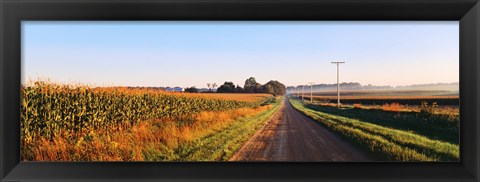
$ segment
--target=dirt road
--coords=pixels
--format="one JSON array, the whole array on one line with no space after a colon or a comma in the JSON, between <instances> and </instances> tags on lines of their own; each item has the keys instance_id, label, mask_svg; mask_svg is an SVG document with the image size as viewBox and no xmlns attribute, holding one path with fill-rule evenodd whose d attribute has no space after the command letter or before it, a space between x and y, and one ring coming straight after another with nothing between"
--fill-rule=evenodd
<instances>
[{"instance_id":1,"label":"dirt road","mask_svg":"<svg viewBox=\"0 0 480 182\"><path fill-rule=\"evenodd\" d=\"M328 129L312 120L293 108L294 107L285 99L284 104L273 118L261 129L255 133L253 137L248 140L245 144L231 159L231 161L372 161L365 153L330 131Z\"/></svg>"}]
</instances>

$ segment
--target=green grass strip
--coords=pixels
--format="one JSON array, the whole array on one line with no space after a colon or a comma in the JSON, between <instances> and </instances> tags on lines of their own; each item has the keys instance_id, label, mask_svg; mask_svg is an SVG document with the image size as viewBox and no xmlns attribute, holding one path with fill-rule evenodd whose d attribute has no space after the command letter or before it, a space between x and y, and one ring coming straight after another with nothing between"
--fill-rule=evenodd
<instances>
[{"instance_id":1,"label":"green grass strip","mask_svg":"<svg viewBox=\"0 0 480 182\"><path fill-rule=\"evenodd\" d=\"M270 109L260 113L255 116L240 118L227 127L211 135L198 139L194 141L178 147L175 151L175 155L170 156L169 160L178 161L228 161L256 131L262 127L279 109L282 102L281 97L274 102L270 102L274 106Z\"/></svg>"},{"instance_id":2,"label":"green grass strip","mask_svg":"<svg viewBox=\"0 0 480 182\"><path fill-rule=\"evenodd\" d=\"M306 115L323 124L329 128L337 132L363 146L373 152L380 155L382 159L401 161L459 161L459 149L458 145L453 144L432 139L406 131L398 130L393 128L389 128L374 124L344 117L328 114L310 109L306 108L304 104L296 100L290 99L290 101L295 108Z\"/></svg>"}]
</instances>

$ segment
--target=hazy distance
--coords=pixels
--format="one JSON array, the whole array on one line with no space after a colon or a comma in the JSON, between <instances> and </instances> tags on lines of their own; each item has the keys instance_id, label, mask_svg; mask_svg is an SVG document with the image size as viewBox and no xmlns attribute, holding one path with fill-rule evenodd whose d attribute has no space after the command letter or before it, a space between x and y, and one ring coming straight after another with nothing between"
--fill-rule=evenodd
<instances>
[{"instance_id":1,"label":"hazy distance","mask_svg":"<svg viewBox=\"0 0 480 182\"><path fill-rule=\"evenodd\" d=\"M206 21L194 22L151 21L145 22L102 22L22 21L22 82L41 78L63 83L83 83L97 85L119 86L190 87L207 88L206 83L216 83L220 85L227 81L243 86L245 80L253 75L260 84L276 79L288 86L301 85L310 82L336 84L336 67L330 61L347 61L340 68L340 81L361 83L361 85L390 86L395 87L404 85L459 82L459 28L458 21L404 22L227 22L210 22Z\"/></svg>"}]
</instances>

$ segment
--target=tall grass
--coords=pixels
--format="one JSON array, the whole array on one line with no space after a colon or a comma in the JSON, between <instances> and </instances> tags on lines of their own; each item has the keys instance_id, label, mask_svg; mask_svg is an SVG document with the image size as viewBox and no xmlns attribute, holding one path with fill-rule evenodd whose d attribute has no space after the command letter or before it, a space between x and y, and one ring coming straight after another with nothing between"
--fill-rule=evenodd
<instances>
[{"instance_id":1,"label":"tall grass","mask_svg":"<svg viewBox=\"0 0 480 182\"><path fill-rule=\"evenodd\" d=\"M297 100L290 99L291 104L299 111L312 118L353 141L381 157L381 159L399 161L459 161L459 146L451 143L435 140L416 134L410 132L387 127L358 120L326 113L307 108L303 103Z\"/></svg>"},{"instance_id":2,"label":"tall grass","mask_svg":"<svg viewBox=\"0 0 480 182\"><path fill-rule=\"evenodd\" d=\"M393 102L395 103L385 103L382 107L382 108L384 111L399 112L403 110L403 109L399 103L397 103Z\"/></svg>"}]
</instances>

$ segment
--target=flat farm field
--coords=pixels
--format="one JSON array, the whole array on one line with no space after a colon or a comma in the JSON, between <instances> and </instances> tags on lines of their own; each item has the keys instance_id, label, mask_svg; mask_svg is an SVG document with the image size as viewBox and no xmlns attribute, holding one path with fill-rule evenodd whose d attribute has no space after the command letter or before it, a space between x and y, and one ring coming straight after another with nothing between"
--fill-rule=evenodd
<instances>
[{"instance_id":1,"label":"flat farm field","mask_svg":"<svg viewBox=\"0 0 480 182\"><path fill-rule=\"evenodd\" d=\"M374 105L380 105L396 103L404 105L422 105L422 102L434 103L435 102L441 106L459 106L459 96L457 92L439 91L418 91L412 90L398 91L380 90L382 91L375 90L371 91L367 90L362 90L358 91L341 91L341 100L342 104L351 104ZM313 92L313 97L314 101L325 103L337 103L337 95L336 91L326 91L324 92ZM303 96L305 100L310 100L310 92L305 92Z\"/></svg>"}]
</instances>

